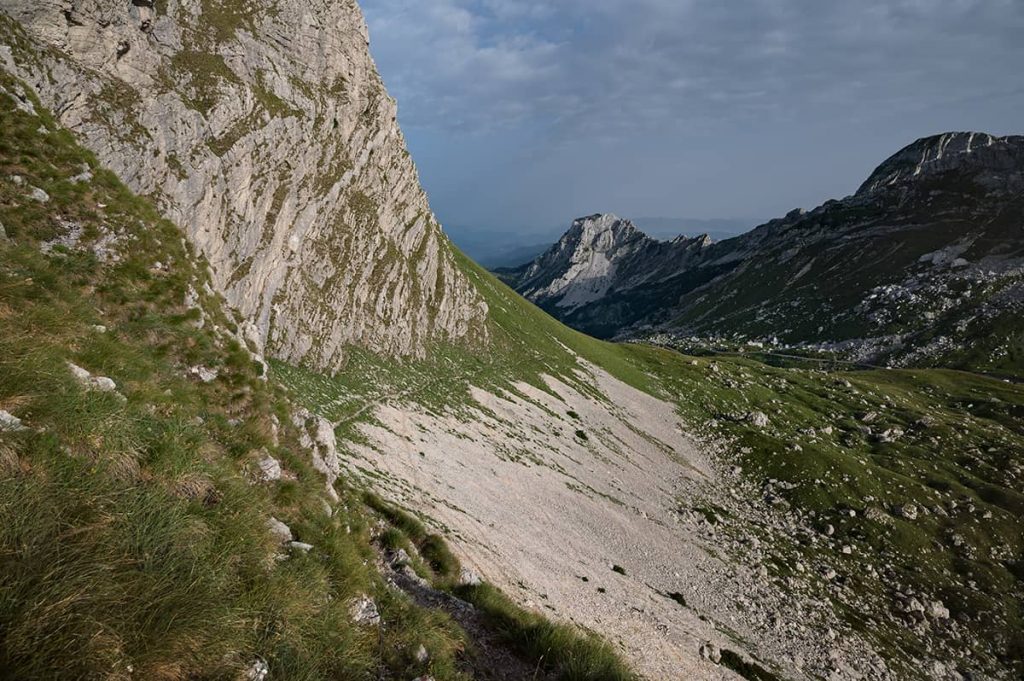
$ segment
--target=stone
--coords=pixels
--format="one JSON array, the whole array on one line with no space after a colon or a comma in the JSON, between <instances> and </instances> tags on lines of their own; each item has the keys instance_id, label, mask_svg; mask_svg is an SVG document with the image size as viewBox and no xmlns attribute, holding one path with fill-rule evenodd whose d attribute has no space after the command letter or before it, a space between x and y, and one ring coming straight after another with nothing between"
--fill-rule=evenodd
<instances>
[{"instance_id":1,"label":"stone","mask_svg":"<svg viewBox=\"0 0 1024 681\"><path fill-rule=\"evenodd\" d=\"M369 626L378 626L381 622L381 617L376 603L369 596L363 595L355 600L350 610L350 614L353 622L357 624Z\"/></svg>"},{"instance_id":2,"label":"stone","mask_svg":"<svg viewBox=\"0 0 1024 681\"><path fill-rule=\"evenodd\" d=\"M217 369L200 366L194 366L189 368L189 375L199 380L204 383L210 383L217 379L219 375L219 373Z\"/></svg>"},{"instance_id":3,"label":"stone","mask_svg":"<svg viewBox=\"0 0 1024 681\"><path fill-rule=\"evenodd\" d=\"M9 240L9 238L4 227L2 223L0 223L0 242L1 242Z\"/></svg>"},{"instance_id":4,"label":"stone","mask_svg":"<svg viewBox=\"0 0 1024 681\"><path fill-rule=\"evenodd\" d=\"M333 425L324 418L305 409L300 409L292 415L293 425L300 430L300 444L311 451L313 465L316 470L325 476L328 496L336 503L339 499L334 485L341 472L341 460L338 453L336 437Z\"/></svg>"},{"instance_id":5,"label":"stone","mask_svg":"<svg viewBox=\"0 0 1024 681\"><path fill-rule=\"evenodd\" d=\"M286 545L290 548L304 553L308 553L314 548L313 545L307 543L296 541L291 541Z\"/></svg>"},{"instance_id":6,"label":"stone","mask_svg":"<svg viewBox=\"0 0 1024 681\"><path fill-rule=\"evenodd\" d=\"M908 503L904 504L898 505L894 508L894 514L907 520L911 520L912 521L917 519L919 511L917 506L912 503Z\"/></svg>"},{"instance_id":7,"label":"stone","mask_svg":"<svg viewBox=\"0 0 1024 681\"><path fill-rule=\"evenodd\" d=\"M108 377L99 376L95 376L83 368L68 361L67 364L73 375L82 387L99 392L116 392L117 386L115 382Z\"/></svg>"},{"instance_id":8,"label":"stone","mask_svg":"<svg viewBox=\"0 0 1024 681\"><path fill-rule=\"evenodd\" d=\"M291 530L286 524L274 517L270 517L267 522L268 527L272 535L279 543L284 544L293 541L294 538Z\"/></svg>"},{"instance_id":9,"label":"stone","mask_svg":"<svg viewBox=\"0 0 1024 681\"><path fill-rule=\"evenodd\" d=\"M930 618L938 620L944 620L949 619L950 613L947 607L940 601L930 601L926 607L926 613Z\"/></svg>"},{"instance_id":10,"label":"stone","mask_svg":"<svg viewBox=\"0 0 1024 681\"><path fill-rule=\"evenodd\" d=\"M482 578L475 572L467 568L463 568L460 570L459 581L460 585L467 586L478 586L482 584Z\"/></svg>"},{"instance_id":11,"label":"stone","mask_svg":"<svg viewBox=\"0 0 1024 681\"><path fill-rule=\"evenodd\" d=\"M700 657L715 664L720 664L722 658L721 651L718 646L710 642L705 642L700 645L699 652Z\"/></svg>"},{"instance_id":12,"label":"stone","mask_svg":"<svg viewBox=\"0 0 1024 681\"><path fill-rule=\"evenodd\" d=\"M430 657L429 653L424 645L420 644L416 651L414 656L417 662L421 664L425 664L429 661Z\"/></svg>"},{"instance_id":13,"label":"stone","mask_svg":"<svg viewBox=\"0 0 1024 681\"><path fill-rule=\"evenodd\" d=\"M764 413L759 411L747 414L745 420L755 427L762 428L766 428L769 424L769 417Z\"/></svg>"},{"instance_id":14,"label":"stone","mask_svg":"<svg viewBox=\"0 0 1024 681\"><path fill-rule=\"evenodd\" d=\"M47 203L50 201L50 197L47 192L37 187L32 187L30 194L30 198L40 203Z\"/></svg>"},{"instance_id":15,"label":"stone","mask_svg":"<svg viewBox=\"0 0 1024 681\"><path fill-rule=\"evenodd\" d=\"M26 430L26 429L21 420L4 410L0 410L0 432L17 432Z\"/></svg>"},{"instance_id":16,"label":"stone","mask_svg":"<svg viewBox=\"0 0 1024 681\"><path fill-rule=\"evenodd\" d=\"M281 480L283 472L280 462L269 454L263 451L261 457L256 464L259 471L259 477L262 482L271 482Z\"/></svg>"},{"instance_id":17,"label":"stone","mask_svg":"<svg viewBox=\"0 0 1024 681\"><path fill-rule=\"evenodd\" d=\"M265 661L257 658L247 670L245 674L246 681L265 681L268 679L270 671L269 666Z\"/></svg>"},{"instance_id":18,"label":"stone","mask_svg":"<svg viewBox=\"0 0 1024 681\"><path fill-rule=\"evenodd\" d=\"M389 564L394 569L400 569L400 568L410 564L410 558L407 552L403 548L399 548L389 554Z\"/></svg>"}]
</instances>

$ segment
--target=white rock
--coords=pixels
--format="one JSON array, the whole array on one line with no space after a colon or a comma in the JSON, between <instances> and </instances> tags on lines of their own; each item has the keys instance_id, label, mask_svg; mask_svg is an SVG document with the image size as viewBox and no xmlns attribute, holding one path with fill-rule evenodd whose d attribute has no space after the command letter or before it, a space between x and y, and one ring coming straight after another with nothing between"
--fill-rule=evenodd
<instances>
[{"instance_id":1,"label":"white rock","mask_svg":"<svg viewBox=\"0 0 1024 681\"><path fill-rule=\"evenodd\" d=\"M377 605L372 599L364 594L355 600L350 610L350 614L353 622L364 625L376 626L380 624L381 618Z\"/></svg>"},{"instance_id":2,"label":"white rock","mask_svg":"<svg viewBox=\"0 0 1024 681\"><path fill-rule=\"evenodd\" d=\"M102 392L114 392L118 389L116 384L111 378L100 376L95 376L83 368L72 363L68 362L67 364L73 375L80 384L87 389Z\"/></svg>"},{"instance_id":3,"label":"white rock","mask_svg":"<svg viewBox=\"0 0 1024 681\"><path fill-rule=\"evenodd\" d=\"M257 466L259 470L260 481L269 482L280 480L283 474L282 468L279 461L265 452L257 462Z\"/></svg>"},{"instance_id":4,"label":"white rock","mask_svg":"<svg viewBox=\"0 0 1024 681\"><path fill-rule=\"evenodd\" d=\"M270 517L267 522L268 527L272 535L282 544L290 542L294 539L292 532L286 524L274 517Z\"/></svg>"},{"instance_id":5,"label":"white rock","mask_svg":"<svg viewBox=\"0 0 1024 681\"><path fill-rule=\"evenodd\" d=\"M30 193L30 197L34 200L40 203L48 203L50 200L50 196L42 189L37 187L33 187Z\"/></svg>"},{"instance_id":6,"label":"white rock","mask_svg":"<svg viewBox=\"0 0 1024 681\"><path fill-rule=\"evenodd\" d=\"M429 653L423 644L420 644L415 654L415 658L418 663L423 664L427 663L429 661L430 657Z\"/></svg>"},{"instance_id":7,"label":"white rock","mask_svg":"<svg viewBox=\"0 0 1024 681\"><path fill-rule=\"evenodd\" d=\"M314 547L310 544L297 541L288 542L288 547L297 550L301 552L307 553L311 551Z\"/></svg>"},{"instance_id":8,"label":"white rock","mask_svg":"<svg viewBox=\"0 0 1024 681\"><path fill-rule=\"evenodd\" d=\"M942 620L949 619L950 613L947 607L940 601L930 601L927 606L926 613L930 618Z\"/></svg>"},{"instance_id":9,"label":"white rock","mask_svg":"<svg viewBox=\"0 0 1024 681\"><path fill-rule=\"evenodd\" d=\"M460 572L459 581L460 585L469 586L478 586L482 584L482 578L475 572L467 568L462 568Z\"/></svg>"},{"instance_id":10,"label":"white rock","mask_svg":"<svg viewBox=\"0 0 1024 681\"><path fill-rule=\"evenodd\" d=\"M270 672L269 665L261 659L256 659L246 672L246 681L267 681Z\"/></svg>"},{"instance_id":11,"label":"white rock","mask_svg":"<svg viewBox=\"0 0 1024 681\"><path fill-rule=\"evenodd\" d=\"M334 484L341 473L341 462L337 448L337 443L333 425L321 416L312 413L305 409L300 409L292 415L293 424L300 430L300 444L310 450L313 465L315 469L325 476L327 492L332 501L337 502L339 498L334 488Z\"/></svg>"},{"instance_id":12,"label":"white rock","mask_svg":"<svg viewBox=\"0 0 1024 681\"><path fill-rule=\"evenodd\" d=\"M21 420L4 410L0 410L0 432L13 432L24 431L26 429Z\"/></svg>"},{"instance_id":13,"label":"white rock","mask_svg":"<svg viewBox=\"0 0 1024 681\"><path fill-rule=\"evenodd\" d=\"M765 413L757 411L759 412L752 412L746 416L746 420L754 426L760 428L766 428L769 424L769 418Z\"/></svg>"},{"instance_id":14,"label":"white rock","mask_svg":"<svg viewBox=\"0 0 1024 681\"><path fill-rule=\"evenodd\" d=\"M200 366L194 366L189 368L189 374L204 383L210 383L217 379L219 375L219 373L217 369Z\"/></svg>"}]
</instances>

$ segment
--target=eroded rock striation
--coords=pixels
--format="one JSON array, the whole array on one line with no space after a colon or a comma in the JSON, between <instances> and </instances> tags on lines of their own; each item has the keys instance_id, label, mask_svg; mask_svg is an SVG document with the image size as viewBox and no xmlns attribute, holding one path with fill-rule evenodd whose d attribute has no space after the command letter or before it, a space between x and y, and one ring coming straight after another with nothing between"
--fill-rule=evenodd
<instances>
[{"instance_id":1,"label":"eroded rock striation","mask_svg":"<svg viewBox=\"0 0 1024 681\"><path fill-rule=\"evenodd\" d=\"M484 338L487 307L456 266L453 251L431 211L396 121L396 105L386 92L368 50L368 32L355 0L280 0L272 2L193 0L6 0L0 8L0 61L34 87L46 105L110 168L137 192L152 196L211 263L215 284L237 312L244 337L270 356L331 371L343 363L347 347L356 345L386 354L420 356L432 342Z\"/></svg>"}]
</instances>

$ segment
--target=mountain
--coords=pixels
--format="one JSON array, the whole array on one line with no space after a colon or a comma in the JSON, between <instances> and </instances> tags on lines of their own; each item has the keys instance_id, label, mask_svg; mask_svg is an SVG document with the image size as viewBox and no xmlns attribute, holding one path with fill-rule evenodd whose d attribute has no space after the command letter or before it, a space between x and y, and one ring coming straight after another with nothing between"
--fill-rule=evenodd
<instances>
[{"instance_id":1,"label":"mountain","mask_svg":"<svg viewBox=\"0 0 1024 681\"><path fill-rule=\"evenodd\" d=\"M210 263L216 286L245 320L247 335L273 356L330 370L342 364L349 345L397 355L420 355L435 341L476 338L482 332L486 311L456 266L449 246L432 213L396 122L396 104L387 94L369 53L367 29L355 0L259 3L170 0L45 2L4 0L0 34L11 50L2 56L7 67L33 87L47 107L136 192L150 197L179 225Z\"/></svg>"},{"instance_id":2,"label":"mountain","mask_svg":"<svg viewBox=\"0 0 1024 681\"><path fill-rule=\"evenodd\" d=\"M516 289L570 325L603 338L664 331L674 337L694 336L838 350L859 361L897 365L946 364L1019 374L1024 354L1019 318L1024 297L1024 137L995 137L979 133L951 133L918 140L883 163L854 195L807 211L797 210L739 237L716 243L699 240L656 242L631 229L629 241L616 240L616 218L592 218L576 222L557 245L528 266L500 273ZM581 223L588 237L580 240Z\"/></svg>"},{"instance_id":3,"label":"mountain","mask_svg":"<svg viewBox=\"0 0 1024 681\"><path fill-rule=\"evenodd\" d=\"M648 345L605 343L561 325L452 247L424 209L390 106L371 69L359 9L351 2L252 0L244 4L200 0L25 2L5 0L0 12L0 676L22 679L432 679L442 681L697 679L1014 679L1024 671L1022 592L1024 387L990 377L946 370L836 372L803 365L772 367L748 357L698 357ZM576 239L604 252L648 248L633 228L609 220L605 230L581 224ZM355 164L318 199L312 177L343 153ZM261 187L281 177L283 219L263 210ZM225 274L257 227L262 228L250 270ZM258 113L237 139L218 127L247 106ZM183 178L159 174L168 146L182 151ZM678 252L695 259L716 245L696 238ZM621 261L621 271L641 280L642 265ZM611 270L581 264L597 281Z\"/></svg>"}]
</instances>

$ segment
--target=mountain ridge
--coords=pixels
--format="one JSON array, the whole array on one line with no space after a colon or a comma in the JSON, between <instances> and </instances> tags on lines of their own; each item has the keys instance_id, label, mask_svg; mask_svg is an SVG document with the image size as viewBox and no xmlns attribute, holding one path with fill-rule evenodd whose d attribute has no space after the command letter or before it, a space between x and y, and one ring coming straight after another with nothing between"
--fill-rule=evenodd
<instances>
[{"instance_id":1,"label":"mountain ridge","mask_svg":"<svg viewBox=\"0 0 1024 681\"><path fill-rule=\"evenodd\" d=\"M1020 269L1024 263L1024 239L1017 224L1024 212L1024 137L995 137L977 133L952 133L919 139L880 164L856 193L840 200L831 200L810 211L795 210L736 238L705 245L665 268L652 242L644 263L632 264L649 278L603 279L602 294L580 305L565 306L561 300L573 292L572 275L562 261L539 259L527 267L499 271L504 281L570 325L602 337L636 337L651 333L753 341L836 350L859 361L906 364L960 361L998 371L1021 366L1019 334L1010 320L1019 307ZM557 291L538 285L558 281ZM977 348L970 348L969 338L981 339ZM955 291L968 291L964 300Z\"/></svg>"}]
</instances>

